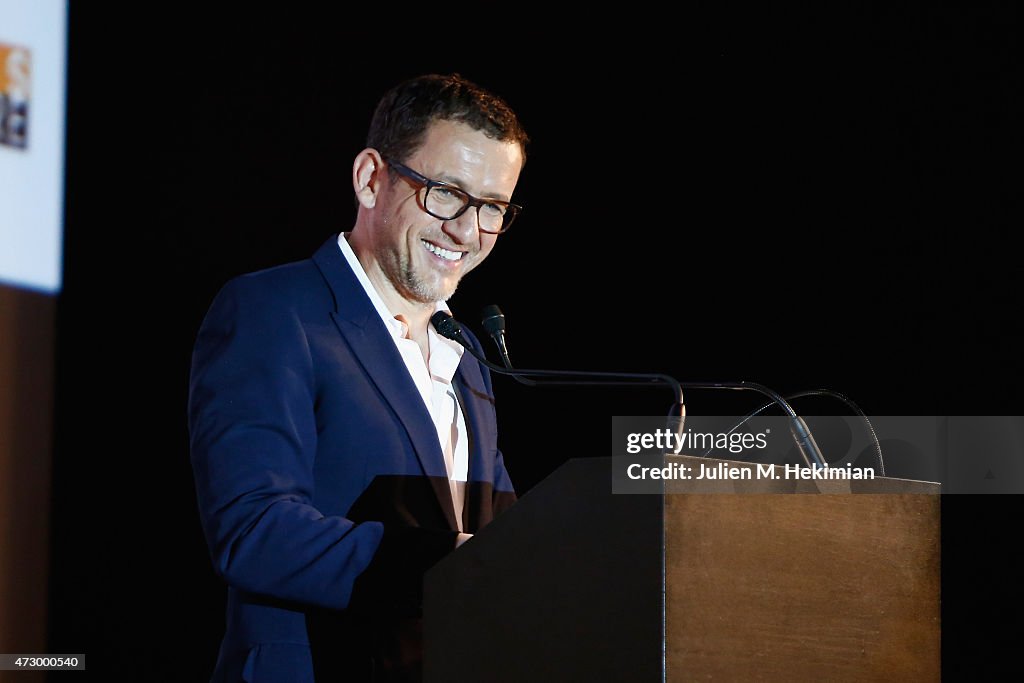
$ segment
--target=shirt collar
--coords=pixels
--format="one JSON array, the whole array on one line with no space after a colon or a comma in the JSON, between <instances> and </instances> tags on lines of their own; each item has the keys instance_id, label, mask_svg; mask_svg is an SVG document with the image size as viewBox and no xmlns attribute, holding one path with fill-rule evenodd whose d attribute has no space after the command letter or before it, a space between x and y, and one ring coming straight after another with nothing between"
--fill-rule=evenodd
<instances>
[{"instance_id":1,"label":"shirt collar","mask_svg":"<svg viewBox=\"0 0 1024 683\"><path fill-rule=\"evenodd\" d=\"M408 326L392 314L370 280L347 240L347 233L340 233L338 239L340 250L392 337L396 341L408 338ZM433 327L428 326L428 340L431 360L430 364L431 374L443 378L451 379L464 351L463 347L456 342L437 334ZM437 301L435 305L435 311L444 311L451 314L450 309L444 301Z\"/></svg>"}]
</instances>

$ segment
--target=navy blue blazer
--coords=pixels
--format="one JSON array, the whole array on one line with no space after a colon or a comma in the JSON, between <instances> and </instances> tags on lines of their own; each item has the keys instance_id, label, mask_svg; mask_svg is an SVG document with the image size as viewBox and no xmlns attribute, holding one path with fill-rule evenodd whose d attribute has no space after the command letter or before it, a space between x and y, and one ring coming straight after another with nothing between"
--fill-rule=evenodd
<instances>
[{"instance_id":1,"label":"navy blue blazer","mask_svg":"<svg viewBox=\"0 0 1024 683\"><path fill-rule=\"evenodd\" d=\"M354 678L377 676L398 646L386 639L407 640L409 621L419 617L423 571L454 548L457 528L442 451L431 418L384 324L341 253L335 234L309 259L237 277L226 284L216 296L198 332L193 354L189 398L190 449L201 521L215 571L228 585L227 625L213 680L313 681L311 643L324 642L334 663L342 662ZM473 534L514 501L515 495L498 447L492 381L486 369L466 352L454 378L470 436L469 475L462 527ZM326 634L317 642L315 628Z\"/></svg>"}]
</instances>

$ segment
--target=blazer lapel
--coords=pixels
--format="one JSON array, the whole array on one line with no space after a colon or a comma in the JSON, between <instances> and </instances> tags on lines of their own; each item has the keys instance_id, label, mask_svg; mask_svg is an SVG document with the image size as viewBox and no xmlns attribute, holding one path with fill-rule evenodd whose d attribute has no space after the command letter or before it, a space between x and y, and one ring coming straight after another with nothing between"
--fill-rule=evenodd
<instances>
[{"instance_id":1,"label":"blazer lapel","mask_svg":"<svg viewBox=\"0 0 1024 683\"><path fill-rule=\"evenodd\" d=\"M335 235L314 254L314 259L335 295L336 309L330 313L339 331L352 350L355 357L392 408L407 431L425 476L428 477L446 519L453 530L458 529L442 450L438 441L436 429L399 352L375 309L340 251Z\"/></svg>"},{"instance_id":2,"label":"blazer lapel","mask_svg":"<svg viewBox=\"0 0 1024 683\"><path fill-rule=\"evenodd\" d=\"M469 464L463 515L464 528L468 530L478 528L490 519L481 519L481 506L480 495L484 493L482 485L493 481L493 460L480 456L480 446L486 423L483 411L488 410L491 397L482 395L483 382L478 363L468 352L463 355L453 382L466 422L469 451ZM489 497L489 486L487 492Z\"/></svg>"}]
</instances>

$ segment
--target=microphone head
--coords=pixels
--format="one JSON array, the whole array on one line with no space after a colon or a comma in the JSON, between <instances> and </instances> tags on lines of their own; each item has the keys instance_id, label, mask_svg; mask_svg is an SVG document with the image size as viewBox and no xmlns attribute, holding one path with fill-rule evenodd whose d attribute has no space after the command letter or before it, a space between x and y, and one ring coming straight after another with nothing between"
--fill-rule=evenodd
<instances>
[{"instance_id":1,"label":"microphone head","mask_svg":"<svg viewBox=\"0 0 1024 683\"><path fill-rule=\"evenodd\" d=\"M490 304L484 307L481 312L481 320L483 328L487 331L489 335L493 336L502 332L505 330L505 317L497 305Z\"/></svg>"},{"instance_id":2,"label":"microphone head","mask_svg":"<svg viewBox=\"0 0 1024 683\"><path fill-rule=\"evenodd\" d=\"M439 334L449 339L462 343L462 330L460 324L448 313L444 311L437 311L430 318L431 323Z\"/></svg>"}]
</instances>

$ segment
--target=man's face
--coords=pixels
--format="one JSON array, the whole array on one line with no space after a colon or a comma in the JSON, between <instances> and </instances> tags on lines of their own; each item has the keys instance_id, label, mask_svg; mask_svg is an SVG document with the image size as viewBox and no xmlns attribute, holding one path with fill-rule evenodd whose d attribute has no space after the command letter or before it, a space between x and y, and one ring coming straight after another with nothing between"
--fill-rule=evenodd
<instances>
[{"instance_id":1,"label":"man's face","mask_svg":"<svg viewBox=\"0 0 1024 683\"><path fill-rule=\"evenodd\" d=\"M439 220L422 210L417 195L421 188L399 175L393 174L391 179L384 178L383 203L375 221L373 244L374 257L391 286L403 298L414 303L428 304L451 297L462 277L481 263L494 247L497 236L478 230L476 209L471 207L455 220ZM427 178L452 184L477 197L510 201L524 160L518 143L496 141L464 124L448 121L437 121L429 128L423 145L404 164Z\"/></svg>"}]
</instances>

